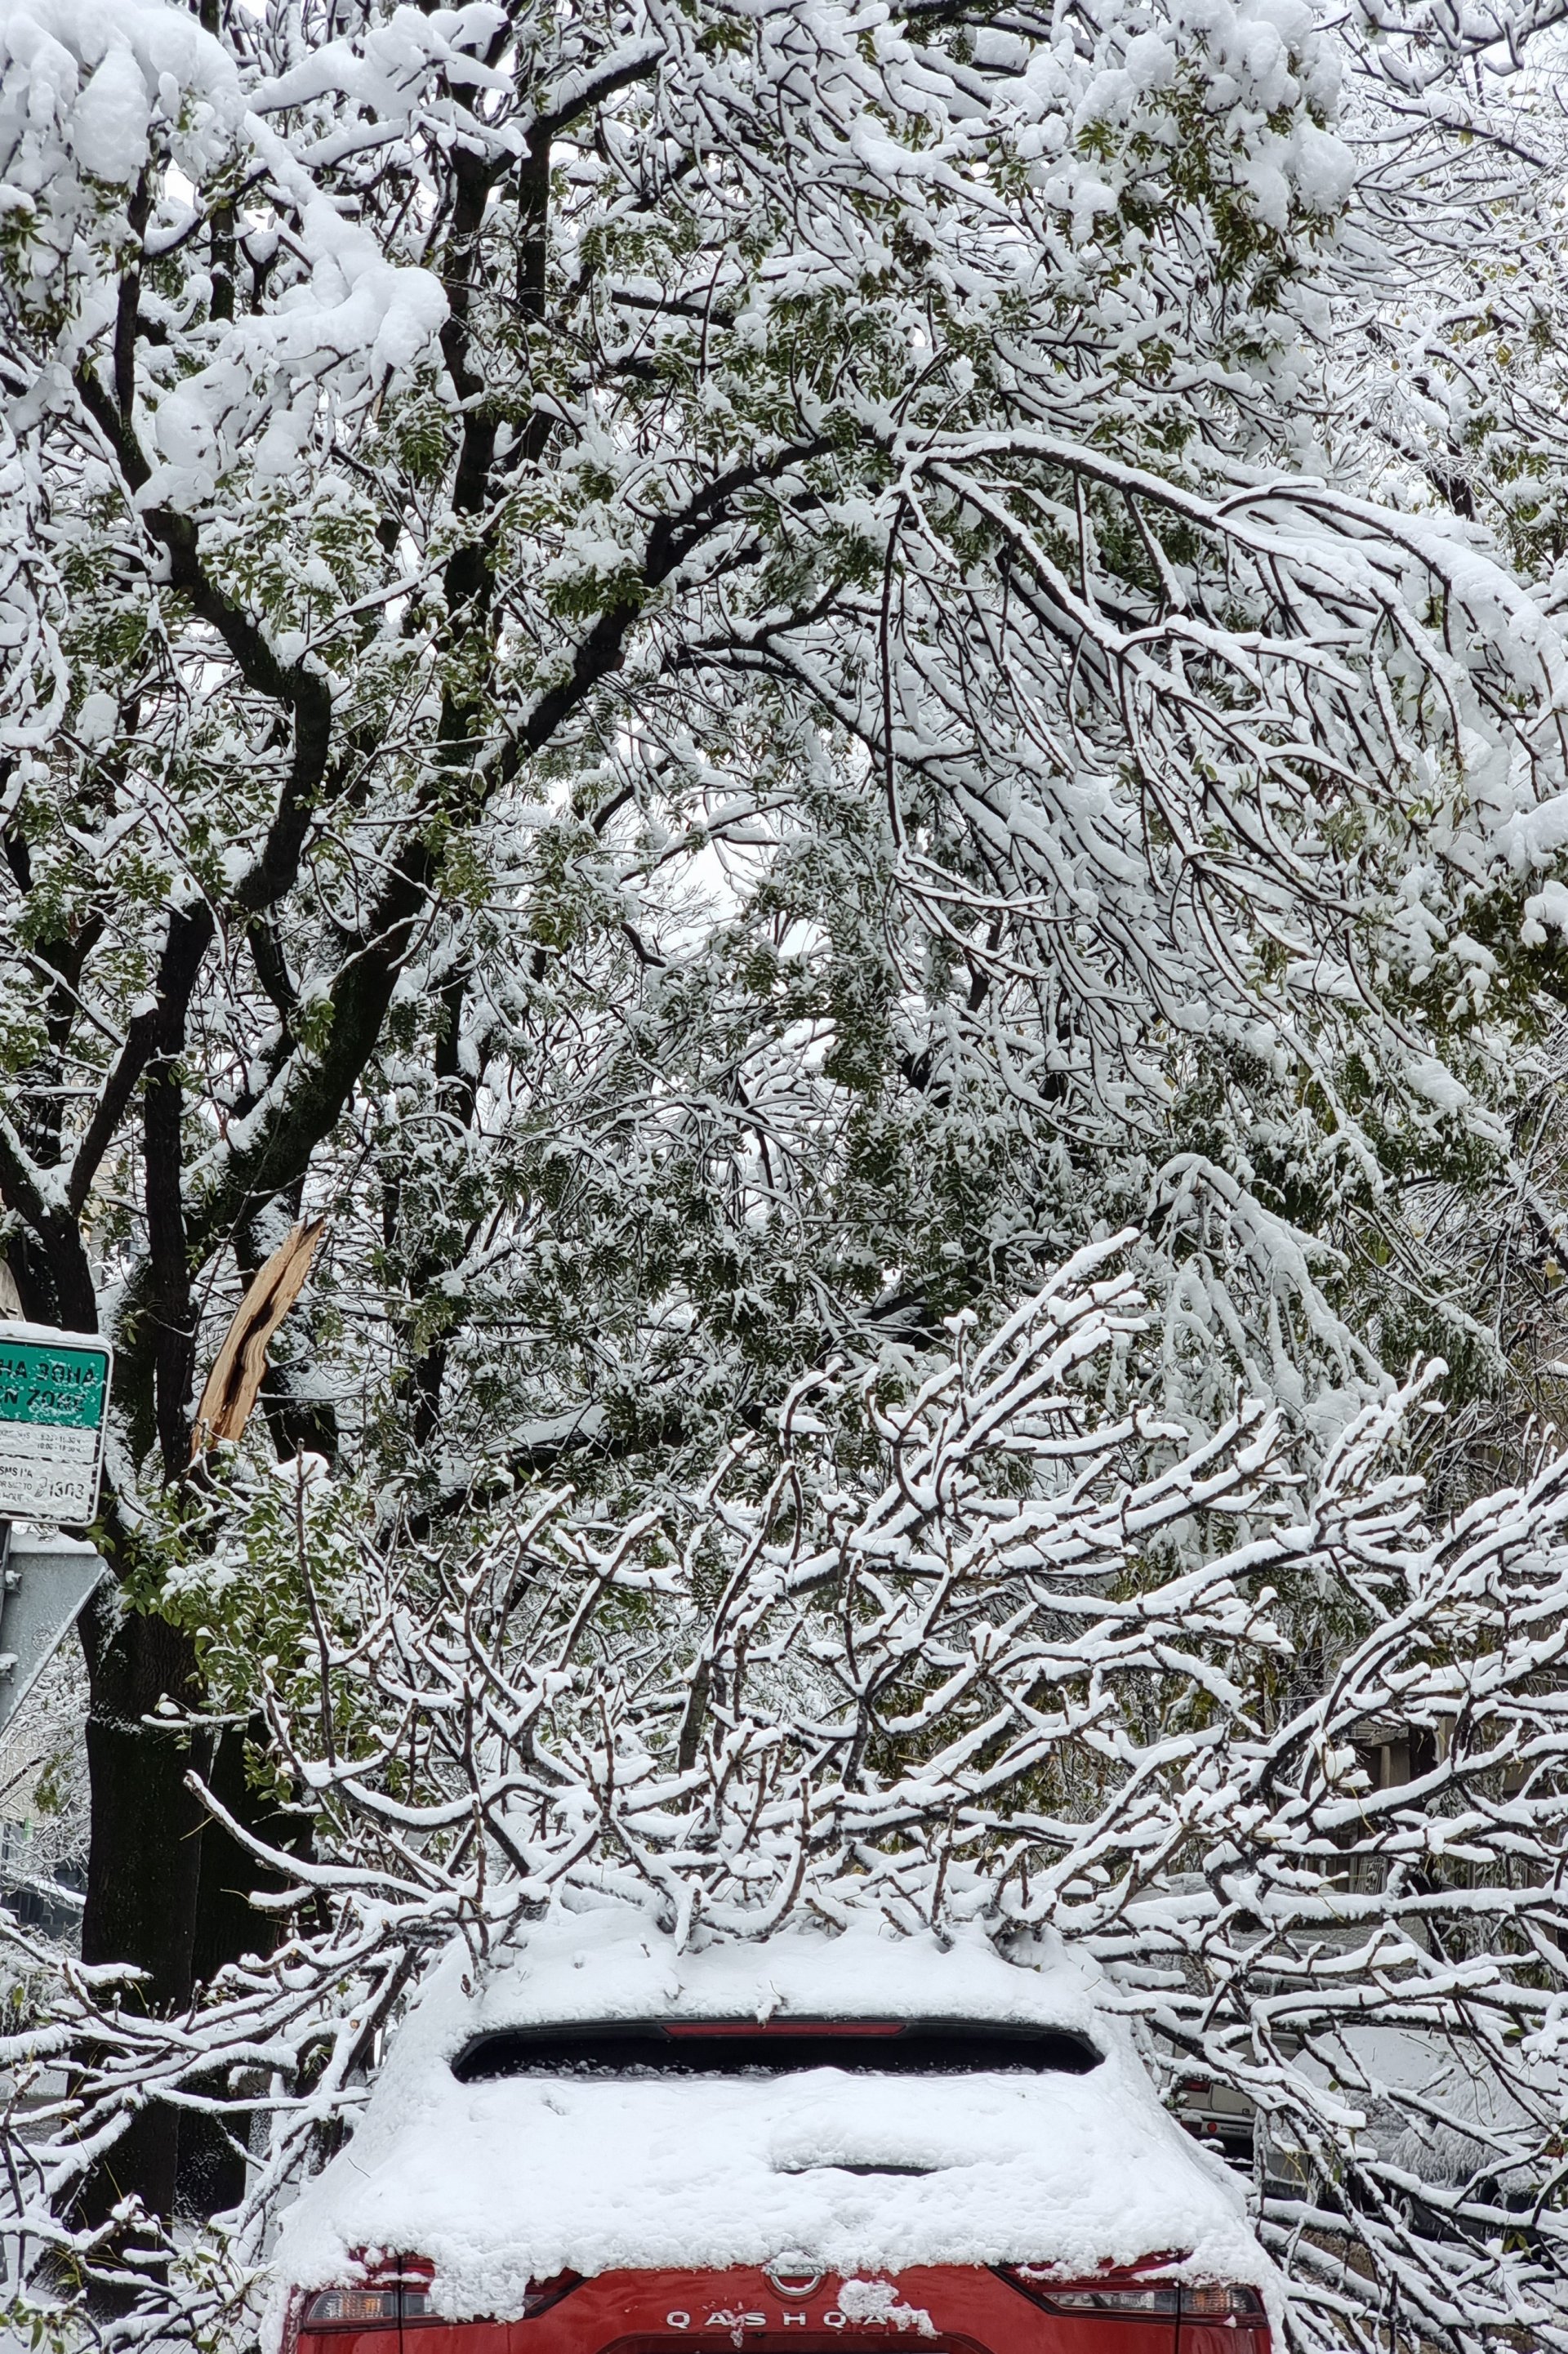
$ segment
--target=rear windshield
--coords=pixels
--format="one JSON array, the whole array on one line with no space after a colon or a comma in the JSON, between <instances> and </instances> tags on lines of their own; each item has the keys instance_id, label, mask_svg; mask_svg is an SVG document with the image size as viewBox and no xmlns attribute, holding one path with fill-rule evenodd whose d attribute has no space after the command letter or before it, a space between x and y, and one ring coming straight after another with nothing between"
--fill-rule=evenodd
<instances>
[{"instance_id":1,"label":"rear windshield","mask_svg":"<svg viewBox=\"0 0 1568 2354\"><path fill-rule=\"evenodd\" d=\"M610 2076L787 2074L828 2068L858 2073L945 2076L1010 2072L1085 2073L1098 2064L1102 2055L1087 2038L1067 2030L952 2022L792 2020L787 2023L625 2021L503 2031L476 2039L453 2061L453 2072L465 2084L529 2074Z\"/></svg>"}]
</instances>

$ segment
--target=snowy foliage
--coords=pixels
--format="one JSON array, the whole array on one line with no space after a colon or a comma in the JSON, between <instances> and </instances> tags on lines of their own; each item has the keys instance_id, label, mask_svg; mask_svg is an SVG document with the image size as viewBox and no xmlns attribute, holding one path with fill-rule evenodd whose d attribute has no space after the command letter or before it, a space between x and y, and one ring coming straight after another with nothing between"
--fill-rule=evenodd
<instances>
[{"instance_id":1,"label":"snowy foliage","mask_svg":"<svg viewBox=\"0 0 1568 2354\"><path fill-rule=\"evenodd\" d=\"M424 1957L458 1934L482 1950L565 1889L637 1895L683 1940L877 1907L898 1925L1054 1925L1099 1955L1143 2032L1250 2094L1277 2157L1265 2217L1311 2343L1391 2322L1466 2349L1509 2327L1560 2345L1561 1469L1521 1435L1523 1400L1553 1409L1568 1346L1554 1303L1568 901L1558 115L1547 50L1557 0L1323 13L1298 0L603 0L421 8L379 0L0 0L0 1208L27 1314L114 1334L117 1396L102 1534L124 1598L86 1626L98 1758L85 1950L9 2053L74 2052L11 2147L15 2285L48 2249L124 2264L127 2216L69 2207L85 2168L160 2115L240 2100L273 2120L233 2235L196 2240L184 2327L228 2309L280 2198L334 2135ZM145 1838L185 1856L180 1771L208 1769L214 1710L244 1771L212 1803L271 1877L275 1949L132 1953L110 1901L144 1870L103 1828L128 1780L165 1793ZM195 1386L246 1281L302 1212L331 1224L247 1447L188 1471ZM1451 2036L1470 2101L1440 2182L1412 2173L1426 2080L1363 2032ZM1430 1433L1412 1360L1440 1346L1461 1411ZM1375 1785L1365 1760L1397 1738L1414 1778ZM1341 2260L1347 2212L1375 2253L1370 2276Z\"/></svg>"},{"instance_id":2,"label":"snowy foliage","mask_svg":"<svg viewBox=\"0 0 1568 2354\"><path fill-rule=\"evenodd\" d=\"M906 1397L826 1377L793 1402L776 1437L729 1450L705 1484L619 1523L561 1493L498 1514L460 1546L360 1543L318 1592L322 1648L266 1675L272 1751L316 1812L316 1856L271 1855L291 1936L172 2024L116 2004L72 1968L47 2028L12 2037L7 2060L86 2051L90 2064L31 2114L14 2247L83 2244L59 2220L68 2189L154 2087L248 2137L258 2111L272 2118L217 2271L184 2283L187 2326L212 2327L246 2289L274 2204L362 2104L364 2073L410 1985L458 1940L482 1983L533 1921L608 1903L640 1906L673 1953L808 1926L831 1939L871 1920L913 1937L1058 1932L1108 1973L1098 1996L1160 2051L1246 2090L1262 2119L1264 2241L1287 2271L1299 2343L1373 2347L1393 2323L1467 2349L1522 2327L1546 2346L1563 2340L1559 2158L1565 1904L1557 1868L1568 1817L1560 1768L1568 1626L1568 1471L1563 1465L1436 1529L1391 1450L1419 1394L1366 1410L1309 1487L1290 1471L1278 1416L1250 1406L1205 1443L1095 1404L1097 1364L1138 1322L1138 1300L1102 1247L977 1347L969 1336ZM1375 1787L1367 1749L1393 1722L1426 1746L1411 1782ZM1345 2260L1347 2229L1376 2252L1371 2275ZM1452 2128L1433 2164L1434 2105Z\"/></svg>"},{"instance_id":3,"label":"snowy foliage","mask_svg":"<svg viewBox=\"0 0 1568 2354\"><path fill-rule=\"evenodd\" d=\"M738 1404L763 1412L830 1346L874 1350L1068 1256L1098 1220L1139 1222L1171 1320L1164 1402L1214 1417L1236 1373L1306 1414L1322 1439L1420 1342L1495 1384L1509 1343L1484 1272L1447 1263L1435 1189L1544 1247L1507 1173L1552 949L1563 811L1558 628L1501 546L1418 492L1339 464L1337 270L1364 312L1367 221L1342 222L1356 156L1331 126L1348 69L1359 122L1370 69L1295 5L1112 8L1061 25L823 11L239 11L211 32L169 5L7 6L5 149L11 920L5 1190L34 1305L69 1322L111 1315L137 1365L128 1451L182 1464L196 1346L219 1321L297 1190L337 1214L322 1278L336 1299L289 1377L293 1427L342 1426L384 1470L457 1490L478 1460L715 1434Z\"/></svg>"},{"instance_id":4,"label":"snowy foliage","mask_svg":"<svg viewBox=\"0 0 1568 2354\"><path fill-rule=\"evenodd\" d=\"M48 1664L22 1709L11 1719L0 1742L0 1821L19 1836L4 1859L11 1877L52 1883L62 1872L77 1889L86 1862L89 1830L89 1797L80 1732L88 1700L84 1662L75 1638L69 1637Z\"/></svg>"}]
</instances>

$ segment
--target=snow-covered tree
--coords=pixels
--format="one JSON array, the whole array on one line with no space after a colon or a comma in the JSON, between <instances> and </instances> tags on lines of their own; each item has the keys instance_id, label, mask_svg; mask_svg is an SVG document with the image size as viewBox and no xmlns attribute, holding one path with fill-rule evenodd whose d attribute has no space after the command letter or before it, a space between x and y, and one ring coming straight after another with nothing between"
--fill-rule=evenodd
<instances>
[{"instance_id":1,"label":"snow-covered tree","mask_svg":"<svg viewBox=\"0 0 1568 2354\"><path fill-rule=\"evenodd\" d=\"M1263 2233L1289 2276L1295 2342L1306 2348L1568 2343L1560 2020L1568 1969L1563 1719L1568 1705L1568 1469L1560 1461L1441 1527L1397 1457L1430 1382L1361 1414L1310 1481L1294 1473L1286 1418L1251 1403L1201 1444L1141 1410L1105 1413L1106 1363L1149 1329L1115 1245L1098 1245L983 1341L962 1318L918 1387L828 1372L799 1385L779 1422L630 1518L556 1491L494 1509L459 1539L377 1542L319 1466L264 1475L252 1510L291 1512L311 1550L315 1640L264 1670L270 1753L315 1811L317 1853L267 1852L285 1942L225 1975L187 2015L158 2020L79 1973L0 2052L30 2095L4 2211L13 2290L33 2298L86 2257L139 2297L131 2327L156 2330L175 2300L185 2335L238 2330L275 2208L354 2117L382 2037L429 1960L461 1937L481 1978L521 1925L555 1905L630 1900L682 1945L810 1925L830 1937L866 1911L909 1933L979 1925L1001 1942L1046 1924L1098 1956L1158 2063L1218 2075L1256 2105ZM252 2154L249 2190L223 2236L177 2265L145 2231L72 2226L69 2193L150 2098L182 2106ZM246 1679L262 1609L220 1565L210 1575L213 1677ZM1409 1779L1380 1787L1367 1753L1393 1723L1413 1752Z\"/></svg>"},{"instance_id":2,"label":"snow-covered tree","mask_svg":"<svg viewBox=\"0 0 1568 2354\"><path fill-rule=\"evenodd\" d=\"M291 1516L258 1460L323 1458L342 1513L369 1512L394 1588L499 1509L535 1511L556 1568L699 1491L732 1436L769 1433L802 1380L915 1382L953 1309L1002 1316L1088 1235L1135 1222L1151 1332L1104 1355L1107 1423L1149 1413L1234 1463L1237 1382L1321 1465L1418 1346L1440 1345L1473 1395L1502 1379L1527 1292L1553 1242L1552 1135L1530 1099L1553 1062L1563 925L1563 652L1549 572L1552 299L1511 292L1532 368L1505 415L1506 313L1485 310L1486 417L1386 383L1453 313L1429 382L1460 367L1470 279L1508 283L1497 175L1527 169L1542 240L1561 198L1551 122L1528 93L1489 100L1482 77L1546 18L1441 9L1316 26L1303 0L1111 0L1054 11L991 0L393 6L377 0L0 0L0 630L5 634L0 1202L27 1312L116 1338L116 1428L101 1534L118 1580L87 1628L94 1842L82 1941L92 1965L136 1964L148 2009L176 2013L257 1935L235 1887L246 1826L275 1854L291 1787L258 1711L322 1633L302 1474ZM245 1282L302 1213L330 1223L246 1459L190 1466L196 1380ZM115 2179L170 2211L179 2107L147 2103L119 2143ZM1290 1626L1318 1708L1365 1630ZM1482 1420L1445 1473L1458 1492L1501 1440ZM193 1766L239 1826L202 1833ZM1541 512L1501 486L1540 467ZM740 1544L715 1489L702 1526ZM694 1771L711 1718L690 1686Z\"/></svg>"}]
</instances>

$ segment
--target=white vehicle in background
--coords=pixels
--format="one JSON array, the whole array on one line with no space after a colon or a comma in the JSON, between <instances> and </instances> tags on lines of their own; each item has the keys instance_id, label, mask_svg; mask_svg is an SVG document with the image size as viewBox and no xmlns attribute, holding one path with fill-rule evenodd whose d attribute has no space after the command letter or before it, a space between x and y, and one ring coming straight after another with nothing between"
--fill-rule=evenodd
<instances>
[{"instance_id":1,"label":"white vehicle in background","mask_svg":"<svg viewBox=\"0 0 1568 2354\"><path fill-rule=\"evenodd\" d=\"M1363 2119L1360 2138L1386 2193L1427 2233L1443 2234L1456 2201L1494 2209L1499 2220L1513 2215L1524 2229L1536 2202L1534 2156L1542 2115L1559 2114L1560 2088L1555 2069L1540 2074L1521 2061L1512 2092L1499 2081L1494 2055L1481 2053L1458 2017L1452 2031L1354 2025L1315 2039L1313 2050L1297 2062L1305 2077ZM1258 2153L1270 2187L1292 2196L1308 2184L1311 2173L1287 2126L1259 2119Z\"/></svg>"},{"instance_id":2,"label":"white vehicle in background","mask_svg":"<svg viewBox=\"0 0 1568 2354\"><path fill-rule=\"evenodd\" d=\"M1249 2230L1241 2185L1162 2110L1123 2025L1098 2001L1095 1972L1044 1940L1007 1959L979 1932L951 1941L893 1935L873 1925L680 1951L629 1906L608 1906L545 1923L481 1979L462 1952L446 1957L395 2043L356 2134L291 2212L278 2253L274 2331L312 2354L395 2354L414 2330L422 2354L675 2354L678 2348L821 2354L903 2337L941 2354L1269 2354L1270 2267Z\"/></svg>"}]
</instances>

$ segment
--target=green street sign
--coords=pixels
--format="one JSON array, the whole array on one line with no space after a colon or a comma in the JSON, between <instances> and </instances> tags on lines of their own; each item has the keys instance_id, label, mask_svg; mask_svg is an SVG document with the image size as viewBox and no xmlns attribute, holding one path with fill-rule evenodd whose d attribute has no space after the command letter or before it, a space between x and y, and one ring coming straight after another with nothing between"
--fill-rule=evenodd
<instances>
[{"instance_id":1,"label":"green street sign","mask_svg":"<svg viewBox=\"0 0 1568 2354\"><path fill-rule=\"evenodd\" d=\"M79 1525L90 1522L96 1512L110 1385L111 1349L96 1336L65 1333L18 1322L0 1322L0 1518Z\"/></svg>"}]
</instances>

